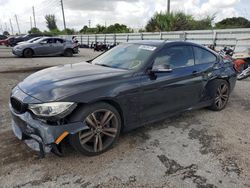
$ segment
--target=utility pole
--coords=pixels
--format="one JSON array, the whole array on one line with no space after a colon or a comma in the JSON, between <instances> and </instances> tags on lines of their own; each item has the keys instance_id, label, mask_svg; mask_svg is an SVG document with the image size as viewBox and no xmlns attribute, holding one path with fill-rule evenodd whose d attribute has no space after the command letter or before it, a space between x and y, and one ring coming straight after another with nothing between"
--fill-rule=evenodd
<instances>
[{"instance_id":1,"label":"utility pole","mask_svg":"<svg viewBox=\"0 0 250 188\"><path fill-rule=\"evenodd\" d=\"M12 23L10 18L9 20L10 22L11 31L12 35L14 35Z\"/></svg>"},{"instance_id":2,"label":"utility pole","mask_svg":"<svg viewBox=\"0 0 250 188\"><path fill-rule=\"evenodd\" d=\"M19 35L21 33L20 30L18 21L17 16L16 14L15 17L18 29Z\"/></svg>"},{"instance_id":3,"label":"utility pole","mask_svg":"<svg viewBox=\"0 0 250 188\"><path fill-rule=\"evenodd\" d=\"M34 25L35 29L36 28L36 24L35 13L34 6L32 6L33 13Z\"/></svg>"},{"instance_id":4,"label":"utility pole","mask_svg":"<svg viewBox=\"0 0 250 188\"><path fill-rule=\"evenodd\" d=\"M32 30L32 17L30 15L30 26Z\"/></svg>"},{"instance_id":5,"label":"utility pole","mask_svg":"<svg viewBox=\"0 0 250 188\"><path fill-rule=\"evenodd\" d=\"M168 0L167 9L167 13L170 13L170 0Z\"/></svg>"},{"instance_id":6,"label":"utility pole","mask_svg":"<svg viewBox=\"0 0 250 188\"><path fill-rule=\"evenodd\" d=\"M88 20L89 28L91 28L91 20Z\"/></svg>"},{"instance_id":7,"label":"utility pole","mask_svg":"<svg viewBox=\"0 0 250 188\"><path fill-rule=\"evenodd\" d=\"M63 0L60 0L61 2L62 13L63 17L64 29L65 30L66 30L66 26L65 17L63 4Z\"/></svg>"}]
</instances>

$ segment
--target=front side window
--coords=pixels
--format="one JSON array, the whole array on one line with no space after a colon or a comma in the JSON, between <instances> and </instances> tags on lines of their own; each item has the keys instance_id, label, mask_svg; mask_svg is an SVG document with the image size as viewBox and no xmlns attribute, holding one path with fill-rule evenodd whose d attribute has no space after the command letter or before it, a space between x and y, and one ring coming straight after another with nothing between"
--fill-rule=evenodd
<instances>
[{"instance_id":1,"label":"front side window","mask_svg":"<svg viewBox=\"0 0 250 188\"><path fill-rule=\"evenodd\" d=\"M169 67L172 69L183 67L193 66L194 64L194 60L192 48L191 46L174 46L172 47L168 47L161 50L158 54L154 61L153 69L155 67L163 66L168 67Z\"/></svg>"},{"instance_id":2,"label":"front side window","mask_svg":"<svg viewBox=\"0 0 250 188\"><path fill-rule=\"evenodd\" d=\"M208 51L204 49L197 47L193 47L194 51L195 59L195 64L200 64L211 63L216 62L217 58L215 55Z\"/></svg>"},{"instance_id":3,"label":"front side window","mask_svg":"<svg viewBox=\"0 0 250 188\"><path fill-rule=\"evenodd\" d=\"M153 53L156 48L155 46L143 45L126 43L128 44L122 44L110 50L98 57L92 61L92 64L109 67L114 68L130 70L136 69L142 66Z\"/></svg>"}]
</instances>

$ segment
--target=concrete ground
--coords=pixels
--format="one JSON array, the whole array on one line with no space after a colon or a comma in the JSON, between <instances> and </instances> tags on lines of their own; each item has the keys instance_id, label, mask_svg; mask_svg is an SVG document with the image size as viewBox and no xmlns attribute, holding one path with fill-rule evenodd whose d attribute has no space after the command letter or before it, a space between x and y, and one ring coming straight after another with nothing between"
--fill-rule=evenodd
<instances>
[{"instance_id":1,"label":"concrete ground","mask_svg":"<svg viewBox=\"0 0 250 188\"><path fill-rule=\"evenodd\" d=\"M0 164L0 187L126 187L168 187L175 188L186 187L209 188L220 187L227 188L250 187L250 106L250 78L237 82L236 87L231 96L227 108L220 112L214 112L204 109L188 112L145 127L140 128L122 135L113 149L99 156L89 157L81 155L68 146L64 157L60 158L52 154L48 154L45 159L39 159L36 152L32 151L22 142L15 138L11 130L11 120L8 108L9 93L12 87L34 71L44 67L60 64L81 62L98 54L90 50L82 49L80 54L72 58L58 57L33 58L29 59L16 57L11 54L10 49L0 48Z\"/></svg>"}]
</instances>

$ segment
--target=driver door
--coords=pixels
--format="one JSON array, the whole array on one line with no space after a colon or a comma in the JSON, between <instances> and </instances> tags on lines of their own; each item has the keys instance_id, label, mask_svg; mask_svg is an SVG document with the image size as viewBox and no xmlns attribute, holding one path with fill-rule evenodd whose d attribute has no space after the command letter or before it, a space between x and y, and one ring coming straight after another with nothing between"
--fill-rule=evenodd
<instances>
[{"instance_id":1,"label":"driver door","mask_svg":"<svg viewBox=\"0 0 250 188\"><path fill-rule=\"evenodd\" d=\"M39 44L38 42L38 46L34 49L36 54L39 55L49 55L53 54L53 44L54 40L53 42L54 39L50 38L42 40Z\"/></svg>"},{"instance_id":2,"label":"driver door","mask_svg":"<svg viewBox=\"0 0 250 188\"><path fill-rule=\"evenodd\" d=\"M188 46L179 45L177 46L166 47L159 51L154 60L153 67L151 73L143 75L142 78L141 104L140 115L142 121L149 122L159 118L163 118L167 116L189 108L193 106L199 102L201 96L202 90L202 77L197 74L196 75L197 71L194 65L194 57L192 47ZM170 70L166 72L162 71L152 71L158 67L170 67Z\"/></svg>"}]
</instances>

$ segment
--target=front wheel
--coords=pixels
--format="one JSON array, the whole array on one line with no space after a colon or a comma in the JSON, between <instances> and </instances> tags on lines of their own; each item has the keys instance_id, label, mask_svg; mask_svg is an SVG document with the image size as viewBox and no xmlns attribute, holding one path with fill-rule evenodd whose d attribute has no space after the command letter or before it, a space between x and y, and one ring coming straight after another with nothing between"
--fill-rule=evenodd
<instances>
[{"instance_id":1,"label":"front wheel","mask_svg":"<svg viewBox=\"0 0 250 188\"><path fill-rule=\"evenodd\" d=\"M73 55L73 51L71 49L67 49L65 50L63 55L66 57L72 57Z\"/></svg>"},{"instance_id":2,"label":"front wheel","mask_svg":"<svg viewBox=\"0 0 250 188\"><path fill-rule=\"evenodd\" d=\"M78 151L86 155L91 156L100 154L110 149L117 140L119 136L121 128L121 119L119 114L116 109L112 106L106 103L97 103L85 107L79 110L73 119L83 121L86 125L85 129L75 134L70 136L70 142L73 147Z\"/></svg>"},{"instance_id":3,"label":"front wheel","mask_svg":"<svg viewBox=\"0 0 250 188\"><path fill-rule=\"evenodd\" d=\"M225 108L229 99L229 97L230 91L228 82L224 80L214 80L209 83L208 90L209 93L213 100L213 102L211 106L208 108L215 111L219 111Z\"/></svg>"},{"instance_id":4,"label":"front wheel","mask_svg":"<svg viewBox=\"0 0 250 188\"><path fill-rule=\"evenodd\" d=\"M26 58L31 58L33 55L33 51L30 49L25 49L23 53L23 56Z\"/></svg>"}]
</instances>

